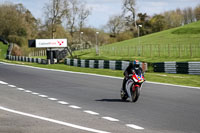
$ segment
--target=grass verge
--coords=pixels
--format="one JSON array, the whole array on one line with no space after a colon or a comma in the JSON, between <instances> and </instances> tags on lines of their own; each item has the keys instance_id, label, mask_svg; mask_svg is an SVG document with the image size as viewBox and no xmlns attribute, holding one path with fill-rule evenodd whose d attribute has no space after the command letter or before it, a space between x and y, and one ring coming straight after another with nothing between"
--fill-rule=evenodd
<instances>
[{"instance_id":1,"label":"grass verge","mask_svg":"<svg viewBox=\"0 0 200 133\"><path fill-rule=\"evenodd\" d=\"M157 82L173 84L178 85L183 85L187 86L200 87L200 75L196 75L178 74L174 74L158 73L148 72L144 74L147 81ZM46 65L39 64L33 63L21 62L4 60L0 60L0 61L10 63L25 65L37 67L44 68L60 70L70 71L79 72L96 74L103 75L119 77L123 77L123 71L119 70L101 69L83 68L71 66L66 65L62 64Z\"/></svg>"},{"instance_id":2,"label":"grass verge","mask_svg":"<svg viewBox=\"0 0 200 133\"><path fill-rule=\"evenodd\" d=\"M5 58L8 47L8 45L4 45L1 41L0 43L0 59L1 59Z\"/></svg>"}]
</instances>

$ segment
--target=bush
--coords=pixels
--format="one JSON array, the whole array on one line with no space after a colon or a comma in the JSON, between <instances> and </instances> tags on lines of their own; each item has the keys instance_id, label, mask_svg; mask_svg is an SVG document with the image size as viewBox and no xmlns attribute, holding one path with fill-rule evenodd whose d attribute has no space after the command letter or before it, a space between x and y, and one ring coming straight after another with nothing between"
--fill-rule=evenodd
<instances>
[{"instance_id":1,"label":"bush","mask_svg":"<svg viewBox=\"0 0 200 133\"><path fill-rule=\"evenodd\" d=\"M118 42L121 41L128 40L133 38L133 33L129 31L125 31L127 32L121 33L117 36L117 40Z\"/></svg>"},{"instance_id":2,"label":"bush","mask_svg":"<svg viewBox=\"0 0 200 133\"><path fill-rule=\"evenodd\" d=\"M10 35L8 36L8 40L10 43L14 43L20 46L26 45L27 43L26 44L26 39L23 37L18 36L14 35Z\"/></svg>"},{"instance_id":3,"label":"bush","mask_svg":"<svg viewBox=\"0 0 200 133\"><path fill-rule=\"evenodd\" d=\"M18 45L14 44L13 46L12 53L10 53L14 56L22 56L22 52L20 47Z\"/></svg>"}]
</instances>

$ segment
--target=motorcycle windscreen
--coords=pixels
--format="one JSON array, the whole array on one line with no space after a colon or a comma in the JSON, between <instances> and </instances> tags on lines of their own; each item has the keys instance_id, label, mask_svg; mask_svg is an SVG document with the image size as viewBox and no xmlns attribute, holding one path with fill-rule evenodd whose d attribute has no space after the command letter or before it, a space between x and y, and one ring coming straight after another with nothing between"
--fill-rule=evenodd
<instances>
[{"instance_id":1,"label":"motorcycle windscreen","mask_svg":"<svg viewBox=\"0 0 200 133\"><path fill-rule=\"evenodd\" d=\"M135 69L137 70L132 70L135 74L139 76L142 75L142 71L139 69Z\"/></svg>"}]
</instances>

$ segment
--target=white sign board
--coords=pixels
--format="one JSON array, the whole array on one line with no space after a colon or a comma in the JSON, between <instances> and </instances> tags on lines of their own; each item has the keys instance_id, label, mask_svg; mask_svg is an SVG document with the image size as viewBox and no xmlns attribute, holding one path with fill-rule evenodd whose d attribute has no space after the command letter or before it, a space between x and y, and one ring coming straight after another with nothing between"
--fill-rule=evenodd
<instances>
[{"instance_id":1,"label":"white sign board","mask_svg":"<svg viewBox=\"0 0 200 133\"><path fill-rule=\"evenodd\" d=\"M54 48L67 47L67 39L36 39L36 48Z\"/></svg>"}]
</instances>

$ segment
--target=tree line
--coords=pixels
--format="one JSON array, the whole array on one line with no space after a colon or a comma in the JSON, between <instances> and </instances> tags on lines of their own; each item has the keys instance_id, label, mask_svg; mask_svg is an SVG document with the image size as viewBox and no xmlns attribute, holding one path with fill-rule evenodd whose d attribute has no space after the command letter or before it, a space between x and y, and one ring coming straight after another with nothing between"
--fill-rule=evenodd
<instances>
[{"instance_id":1,"label":"tree line","mask_svg":"<svg viewBox=\"0 0 200 133\"><path fill-rule=\"evenodd\" d=\"M152 33L157 32L176 27L195 22L200 20L200 4L198 5L194 8L189 7L184 9L180 9L178 8L175 10L168 11L150 16L146 13L140 13L136 14L136 0L123 0L122 6L122 10L121 14L110 16L110 17L105 27L106 30L110 33L110 37L113 38L113 41L120 41L129 39L135 37L146 35ZM140 32L137 31L139 30Z\"/></svg>"},{"instance_id":2,"label":"tree line","mask_svg":"<svg viewBox=\"0 0 200 133\"><path fill-rule=\"evenodd\" d=\"M36 19L29 10L25 8L23 4L14 4L10 2L5 2L7 3L0 4L0 36L9 41L15 43L21 47L25 50L27 49L28 45L27 43L29 39L36 39L44 38L42 39L51 38L67 38L70 46L74 44L80 43L80 32L84 30L85 36L92 33L97 30L93 28L86 28L85 24L88 17L91 13L91 9L87 8L85 3L80 0L50 0L49 3L46 3L43 8L45 10L43 11L44 21L40 19ZM88 36L87 40L95 42L93 38ZM88 42L89 45L93 42Z\"/></svg>"},{"instance_id":3,"label":"tree line","mask_svg":"<svg viewBox=\"0 0 200 133\"><path fill-rule=\"evenodd\" d=\"M0 36L11 42L15 43L22 47L23 51L27 51L27 39L54 38L67 38L69 46L73 49L81 48L86 48L93 47L97 43L96 40L98 36L98 44L102 45L125 40L144 35L187 24L200 20L200 5L193 8L178 9L150 16L146 13L140 13L136 14L136 0L122 0L122 11L120 14L111 16L110 17L106 25L102 29L98 29L88 26L87 23L88 18L92 13L92 9L86 7L87 3L80 0L51 0L44 5L44 12L43 10L44 21L35 18L29 10L25 8L23 4L4 3L0 5ZM140 32L138 36L138 30L140 27ZM98 34L96 34L98 30Z\"/></svg>"}]
</instances>

